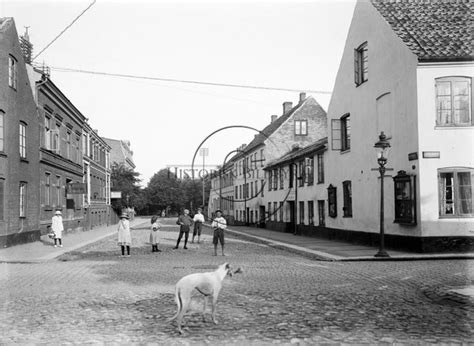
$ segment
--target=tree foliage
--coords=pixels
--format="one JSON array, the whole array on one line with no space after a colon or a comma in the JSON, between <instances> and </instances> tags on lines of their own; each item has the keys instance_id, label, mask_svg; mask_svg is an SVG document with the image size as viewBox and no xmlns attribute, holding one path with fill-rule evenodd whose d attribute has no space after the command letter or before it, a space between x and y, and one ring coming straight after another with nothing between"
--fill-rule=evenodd
<instances>
[{"instance_id":1,"label":"tree foliage","mask_svg":"<svg viewBox=\"0 0 474 346\"><path fill-rule=\"evenodd\" d=\"M111 167L111 191L120 191L122 195L120 199L112 199L112 207L118 215L124 208L133 207L140 209L146 203L143 199L143 192L139 185L140 180L139 177L139 173L127 167L122 163L113 163Z\"/></svg>"}]
</instances>

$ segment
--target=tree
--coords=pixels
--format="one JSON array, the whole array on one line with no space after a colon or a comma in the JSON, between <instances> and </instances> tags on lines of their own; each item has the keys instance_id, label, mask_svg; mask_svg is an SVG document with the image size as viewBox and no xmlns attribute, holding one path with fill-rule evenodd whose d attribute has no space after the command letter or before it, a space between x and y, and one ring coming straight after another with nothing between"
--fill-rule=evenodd
<instances>
[{"instance_id":1,"label":"tree","mask_svg":"<svg viewBox=\"0 0 474 346\"><path fill-rule=\"evenodd\" d=\"M171 208L171 211L176 212L184 206L185 199L180 180L171 172L167 169L163 169L153 175L148 184L146 191L147 201L149 206L149 210L154 213L164 209Z\"/></svg>"},{"instance_id":2,"label":"tree","mask_svg":"<svg viewBox=\"0 0 474 346\"><path fill-rule=\"evenodd\" d=\"M113 199L111 204L114 211L119 215L124 208L133 207L137 207L137 203L144 204L142 199L140 198L143 192L138 184L141 180L139 178L139 173L134 171L123 164L114 162L111 167L111 191L120 191L123 196L119 199ZM138 207L142 207L139 204Z\"/></svg>"}]
</instances>

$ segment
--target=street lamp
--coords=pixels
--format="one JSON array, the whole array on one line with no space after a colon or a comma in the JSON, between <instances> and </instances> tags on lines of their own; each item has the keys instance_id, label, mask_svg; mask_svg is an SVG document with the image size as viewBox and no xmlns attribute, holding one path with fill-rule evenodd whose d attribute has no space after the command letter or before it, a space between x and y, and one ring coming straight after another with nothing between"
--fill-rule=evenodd
<instances>
[{"instance_id":1,"label":"street lamp","mask_svg":"<svg viewBox=\"0 0 474 346\"><path fill-rule=\"evenodd\" d=\"M375 257L390 257L388 253L385 251L384 240L384 175L387 170L393 170L384 166L387 164L390 144L386 136L382 130L379 136L379 141L376 142L374 146L377 154L377 161L379 165L379 169L372 169L374 170L378 170L380 174L381 185L380 200L380 232L379 251L375 255Z\"/></svg>"}]
</instances>

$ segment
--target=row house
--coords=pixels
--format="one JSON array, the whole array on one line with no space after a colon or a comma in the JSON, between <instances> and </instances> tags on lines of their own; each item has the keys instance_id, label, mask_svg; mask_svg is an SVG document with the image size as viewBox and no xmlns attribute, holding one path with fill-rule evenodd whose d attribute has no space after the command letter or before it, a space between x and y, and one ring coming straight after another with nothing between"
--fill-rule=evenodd
<instances>
[{"instance_id":1,"label":"row house","mask_svg":"<svg viewBox=\"0 0 474 346\"><path fill-rule=\"evenodd\" d=\"M265 166L267 174L267 187L264 199L266 206L266 213L265 228L297 234L316 235L320 236L325 235L326 205L327 187L325 183L325 166L327 158L327 138L325 137L303 148L296 145L290 152Z\"/></svg>"},{"instance_id":2,"label":"row house","mask_svg":"<svg viewBox=\"0 0 474 346\"><path fill-rule=\"evenodd\" d=\"M265 199L265 187L267 183L264 168L267 163L281 157L290 151L293 145L297 144L303 147L327 136L327 124L326 113L313 97L306 97L306 93L300 93L298 105L293 106L292 102L283 102L283 112L281 116L272 115L270 124L256 134L253 140L248 144L239 148L236 155L232 158L233 168L233 195L232 204L234 217L231 221L236 225L250 224L264 226L268 216L267 203Z\"/></svg>"},{"instance_id":3,"label":"row house","mask_svg":"<svg viewBox=\"0 0 474 346\"><path fill-rule=\"evenodd\" d=\"M110 179L111 175L110 164L110 147L103 138L98 135L98 131L93 129L86 122L82 135L82 145L83 161L84 165L83 170L83 182L86 187L83 197L84 212L87 218L88 226L89 229L97 226L109 224L115 220L111 207L111 198L110 191L111 183Z\"/></svg>"},{"instance_id":4,"label":"row house","mask_svg":"<svg viewBox=\"0 0 474 346\"><path fill-rule=\"evenodd\" d=\"M231 160L216 171L212 172L211 177L211 185L208 209L208 218L212 218L216 210L220 209L229 224L234 224L234 186L233 165L233 161Z\"/></svg>"},{"instance_id":5,"label":"row house","mask_svg":"<svg viewBox=\"0 0 474 346\"><path fill-rule=\"evenodd\" d=\"M358 2L355 8L328 111L330 125L328 159L328 215L326 226L333 236L345 239L364 239L367 243L379 244L380 173L370 170L378 166L373 146L383 131L391 145L387 166L394 170L387 172L384 182L385 198L385 241L388 247L404 248L421 252L444 251L460 251L472 249L474 222L473 196L474 164L474 131L472 82L474 77L474 58L469 24L472 16L469 0L424 2L372 0Z\"/></svg>"},{"instance_id":6,"label":"row house","mask_svg":"<svg viewBox=\"0 0 474 346\"><path fill-rule=\"evenodd\" d=\"M83 179L82 132L86 122L86 118L71 102L53 82L48 74L27 65L39 115L38 120L40 129L40 167L39 171L40 181L40 224L43 232L50 226L52 217L57 210L62 212L65 230L82 230L86 228L83 206L82 191L76 189L82 185Z\"/></svg>"},{"instance_id":7,"label":"row house","mask_svg":"<svg viewBox=\"0 0 474 346\"><path fill-rule=\"evenodd\" d=\"M40 220L39 177L39 137L38 114L19 42L18 36L13 18L0 18L0 246L9 246L17 243L38 240L40 236L39 227Z\"/></svg>"},{"instance_id":8,"label":"row house","mask_svg":"<svg viewBox=\"0 0 474 346\"><path fill-rule=\"evenodd\" d=\"M52 215L58 210L62 212L66 231L88 229L96 223L88 218L87 208L95 204L100 204L100 218L110 210L110 175L107 159L110 148L98 135L91 130L85 117L52 81L47 70L33 67L31 63L32 47L27 33L19 39L13 18L0 18L0 194L0 244L6 246L37 240L50 228ZM98 155L89 160L84 153L91 137L98 148ZM85 162L91 167L89 176L84 175ZM88 190L85 181L92 181Z\"/></svg>"}]
</instances>

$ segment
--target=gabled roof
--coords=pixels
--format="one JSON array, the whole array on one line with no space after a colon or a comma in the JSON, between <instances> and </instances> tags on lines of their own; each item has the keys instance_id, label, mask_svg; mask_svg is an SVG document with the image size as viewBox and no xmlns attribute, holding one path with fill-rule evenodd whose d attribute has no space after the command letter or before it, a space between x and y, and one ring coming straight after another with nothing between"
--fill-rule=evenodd
<instances>
[{"instance_id":1,"label":"gabled roof","mask_svg":"<svg viewBox=\"0 0 474 346\"><path fill-rule=\"evenodd\" d=\"M474 44L472 18L472 0L371 0L372 4L413 53L417 55L419 61L467 61L474 60L473 48Z\"/></svg>"},{"instance_id":2,"label":"gabled roof","mask_svg":"<svg viewBox=\"0 0 474 346\"><path fill-rule=\"evenodd\" d=\"M305 147L291 150L291 151L274 161L265 166L264 170L272 169L272 168L280 166L293 161L300 158L303 158L315 152L322 151L326 149L327 141L328 137L325 137Z\"/></svg>"},{"instance_id":3,"label":"gabled roof","mask_svg":"<svg viewBox=\"0 0 474 346\"><path fill-rule=\"evenodd\" d=\"M268 125L256 135L252 141L244 148L231 159L233 160L237 159L240 157L250 152L254 149L263 144L266 139L271 135L288 119L308 100L311 96L299 103L294 107L286 113L282 115Z\"/></svg>"}]
</instances>

